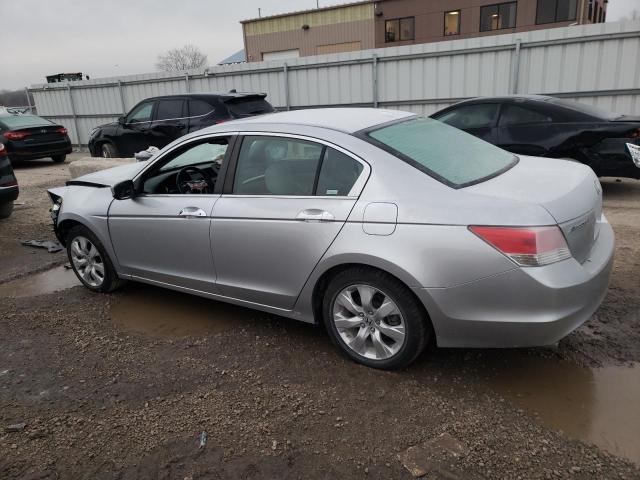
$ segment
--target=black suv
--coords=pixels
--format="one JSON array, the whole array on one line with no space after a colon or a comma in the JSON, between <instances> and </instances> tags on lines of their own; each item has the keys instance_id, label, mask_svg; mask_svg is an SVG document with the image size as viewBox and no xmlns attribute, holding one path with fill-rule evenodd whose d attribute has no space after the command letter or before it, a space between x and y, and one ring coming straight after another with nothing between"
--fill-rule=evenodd
<instances>
[{"instance_id":1,"label":"black suv","mask_svg":"<svg viewBox=\"0 0 640 480\"><path fill-rule=\"evenodd\" d=\"M209 93L175 95L149 98L142 101L116 122L97 127L92 130L88 144L92 156L112 157L129 157L151 146L162 148L174 140L186 134L222 122L276 111L265 99L266 93L239 93L232 91L228 93L217 94Z\"/></svg>"}]
</instances>

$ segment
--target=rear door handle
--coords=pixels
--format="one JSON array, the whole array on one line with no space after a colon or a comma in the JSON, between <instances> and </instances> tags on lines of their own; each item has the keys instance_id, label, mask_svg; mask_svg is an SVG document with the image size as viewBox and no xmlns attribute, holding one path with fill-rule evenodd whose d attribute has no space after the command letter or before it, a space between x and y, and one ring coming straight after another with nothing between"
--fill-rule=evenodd
<instances>
[{"instance_id":1,"label":"rear door handle","mask_svg":"<svg viewBox=\"0 0 640 480\"><path fill-rule=\"evenodd\" d=\"M324 210L318 209L305 209L297 214L296 219L308 222L326 222L335 220L334 215Z\"/></svg>"},{"instance_id":2,"label":"rear door handle","mask_svg":"<svg viewBox=\"0 0 640 480\"><path fill-rule=\"evenodd\" d=\"M200 208L196 207L185 207L180 211L179 216L187 218L196 218L205 217L207 216L205 212L205 211Z\"/></svg>"}]
</instances>

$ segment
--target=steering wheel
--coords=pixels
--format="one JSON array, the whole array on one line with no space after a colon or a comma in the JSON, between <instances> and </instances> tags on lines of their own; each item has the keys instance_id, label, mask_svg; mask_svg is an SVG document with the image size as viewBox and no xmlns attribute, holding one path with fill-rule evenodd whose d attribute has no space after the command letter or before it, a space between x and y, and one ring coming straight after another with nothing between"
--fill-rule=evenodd
<instances>
[{"instance_id":1,"label":"steering wheel","mask_svg":"<svg viewBox=\"0 0 640 480\"><path fill-rule=\"evenodd\" d=\"M203 170L194 166L188 166L180 169L176 177L176 184L178 189L181 194L207 194L212 193L213 187L213 182L210 176Z\"/></svg>"}]
</instances>

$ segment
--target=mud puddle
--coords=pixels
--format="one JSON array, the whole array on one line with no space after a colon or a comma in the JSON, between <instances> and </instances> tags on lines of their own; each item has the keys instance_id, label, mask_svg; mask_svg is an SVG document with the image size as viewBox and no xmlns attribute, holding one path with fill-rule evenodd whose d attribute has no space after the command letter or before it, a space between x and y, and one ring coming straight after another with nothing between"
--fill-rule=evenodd
<instances>
[{"instance_id":1,"label":"mud puddle","mask_svg":"<svg viewBox=\"0 0 640 480\"><path fill-rule=\"evenodd\" d=\"M0 285L0 298L7 297L26 297L47 294L71 288L81 284L72 270L61 266L46 271L21 278Z\"/></svg>"},{"instance_id":2,"label":"mud puddle","mask_svg":"<svg viewBox=\"0 0 640 480\"><path fill-rule=\"evenodd\" d=\"M256 317L259 313L240 307L187 294L150 286L129 284L122 291L120 295L112 300L110 310L112 321L126 330L147 335L152 337L175 338L216 333L235 328L242 328L244 323Z\"/></svg>"},{"instance_id":3,"label":"mud puddle","mask_svg":"<svg viewBox=\"0 0 640 480\"><path fill-rule=\"evenodd\" d=\"M629 367L619 366L591 369L552 359L532 357L517 357L496 368L497 372L493 372L488 379L489 387L539 419L542 423L555 430L560 430L569 437L591 443L615 455L626 458L640 465L640 363Z\"/></svg>"}]
</instances>

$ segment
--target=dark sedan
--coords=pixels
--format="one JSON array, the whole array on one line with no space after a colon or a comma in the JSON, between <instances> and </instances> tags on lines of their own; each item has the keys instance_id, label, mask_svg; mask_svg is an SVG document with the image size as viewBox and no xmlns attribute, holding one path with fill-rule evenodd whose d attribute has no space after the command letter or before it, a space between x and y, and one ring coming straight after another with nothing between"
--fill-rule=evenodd
<instances>
[{"instance_id":1,"label":"dark sedan","mask_svg":"<svg viewBox=\"0 0 640 480\"><path fill-rule=\"evenodd\" d=\"M151 146L162 148L183 135L212 125L239 118L274 112L274 108L265 100L266 94L258 93L240 93L232 91L227 93L209 93L173 95L145 99L132 108L130 112L120 118L115 122L94 128L91 133L88 145L92 156L113 157L129 157Z\"/></svg>"},{"instance_id":2,"label":"dark sedan","mask_svg":"<svg viewBox=\"0 0 640 480\"><path fill-rule=\"evenodd\" d=\"M431 117L463 130L499 147L517 154L576 160L590 166L598 176L613 176L640 179L640 118L609 113L589 105L552 97L532 96L483 97L461 102L435 113Z\"/></svg>"},{"instance_id":3,"label":"dark sedan","mask_svg":"<svg viewBox=\"0 0 640 480\"><path fill-rule=\"evenodd\" d=\"M0 114L0 141L4 143L7 154L12 161L19 160L29 160L49 157L56 163L64 162L66 155L72 152L72 146L65 127L34 115L12 114Z\"/></svg>"},{"instance_id":4,"label":"dark sedan","mask_svg":"<svg viewBox=\"0 0 640 480\"><path fill-rule=\"evenodd\" d=\"M17 180L15 176L4 145L0 142L0 219L9 217L13 210L13 203L18 197L19 192Z\"/></svg>"}]
</instances>

